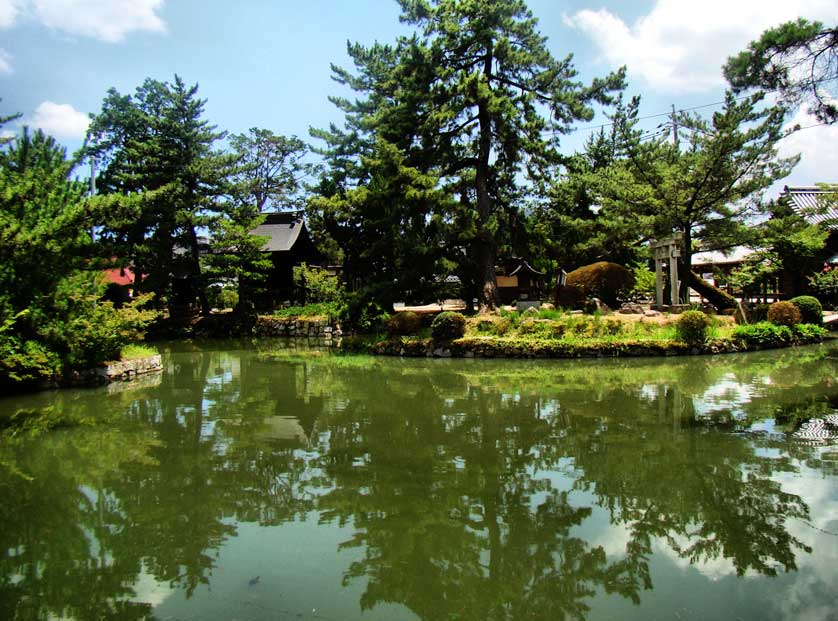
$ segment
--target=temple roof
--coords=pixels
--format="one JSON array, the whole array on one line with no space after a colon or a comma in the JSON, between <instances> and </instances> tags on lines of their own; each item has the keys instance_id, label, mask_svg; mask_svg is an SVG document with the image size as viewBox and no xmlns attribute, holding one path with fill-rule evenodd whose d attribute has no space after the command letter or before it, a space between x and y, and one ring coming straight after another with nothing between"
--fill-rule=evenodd
<instances>
[{"instance_id":1,"label":"temple roof","mask_svg":"<svg viewBox=\"0 0 838 621\"><path fill-rule=\"evenodd\" d=\"M828 228L838 228L838 197L836 191L817 186L786 186L779 200L784 202L796 213L812 224L826 223Z\"/></svg>"},{"instance_id":2,"label":"temple roof","mask_svg":"<svg viewBox=\"0 0 838 621\"><path fill-rule=\"evenodd\" d=\"M254 235L269 238L261 250L271 252L282 252L291 250L305 227L302 212L279 212L266 214L266 220L261 224L249 232Z\"/></svg>"}]
</instances>

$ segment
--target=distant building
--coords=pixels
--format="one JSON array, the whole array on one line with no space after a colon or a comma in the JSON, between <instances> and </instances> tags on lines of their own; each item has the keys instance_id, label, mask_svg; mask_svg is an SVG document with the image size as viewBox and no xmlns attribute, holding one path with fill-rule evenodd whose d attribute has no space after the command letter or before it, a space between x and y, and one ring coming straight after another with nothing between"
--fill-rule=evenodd
<instances>
[{"instance_id":1,"label":"distant building","mask_svg":"<svg viewBox=\"0 0 838 621\"><path fill-rule=\"evenodd\" d=\"M525 259L518 257L513 257L506 261L500 266L496 267L496 276L498 292L502 304L511 304L517 301L540 300L545 294L544 277L546 273L535 270Z\"/></svg>"},{"instance_id":2,"label":"distant building","mask_svg":"<svg viewBox=\"0 0 838 621\"><path fill-rule=\"evenodd\" d=\"M265 305L271 307L277 306L285 302L293 302L297 297L293 277L293 268L303 263L310 265L320 265L326 259L317 249L306 227L302 212L286 212L268 213L264 222L249 232L254 235L268 238L262 250L270 254L272 265L265 284L267 290L266 299L260 301Z\"/></svg>"},{"instance_id":3,"label":"distant building","mask_svg":"<svg viewBox=\"0 0 838 621\"><path fill-rule=\"evenodd\" d=\"M815 271L824 263L838 264L838 197L835 192L816 186L786 186L777 200L811 224L816 224L826 227L830 232L824 249L811 265L811 272ZM726 275L743 264L754 251L744 246L738 246L726 251L709 251L697 252L692 255L692 263L694 270L706 280L722 288L726 288ZM775 278L768 279L759 285L759 290L743 297L770 301L790 297L805 290L805 275L784 270Z\"/></svg>"},{"instance_id":4,"label":"distant building","mask_svg":"<svg viewBox=\"0 0 838 621\"><path fill-rule=\"evenodd\" d=\"M105 270L102 273L106 286L104 298L114 303L117 307L129 302L133 295L135 284L135 275L131 269L127 267L118 267Z\"/></svg>"}]
</instances>

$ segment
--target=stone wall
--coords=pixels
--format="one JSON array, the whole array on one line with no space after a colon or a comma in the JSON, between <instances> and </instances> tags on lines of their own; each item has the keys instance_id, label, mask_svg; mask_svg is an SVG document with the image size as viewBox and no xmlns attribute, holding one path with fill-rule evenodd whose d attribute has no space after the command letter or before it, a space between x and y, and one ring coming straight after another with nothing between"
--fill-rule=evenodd
<instances>
[{"instance_id":1,"label":"stone wall","mask_svg":"<svg viewBox=\"0 0 838 621\"><path fill-rule=\"evenodd\" d=\"M264 337L291 337L317 339L327 346L336 344L343 334L339 323L331 324L327 318L280 318L269 316L259 316L254 327L254 335Z\"/></svg>"},{"instance_id":2,"label":"stone wall","mask_svg":"<svg viewBox=\"0 0 838 621\"><path fill-rule=\"evenodd\" d=\"M157 355L126 361L111 362L103 366L82 371L70 371L60 378L58 384L62 386L91 386L108 384L112 382L132 380L139 376L154 373L162 372L163 368L161 355Z\"/></svg>"}]
</instances>

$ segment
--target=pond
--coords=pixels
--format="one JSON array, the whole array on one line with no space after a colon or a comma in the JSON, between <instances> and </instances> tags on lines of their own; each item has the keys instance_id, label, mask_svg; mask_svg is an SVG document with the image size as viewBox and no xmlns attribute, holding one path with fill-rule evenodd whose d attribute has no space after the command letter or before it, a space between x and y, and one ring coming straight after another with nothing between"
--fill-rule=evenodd
<instances>
[{"instance_id":1,"label":"pond","mask_svg":"<svg viewBox=\"0 0 838 621\"><path fill-rule=\"evenodd\" d=\"M838 445L794 439L788 420L834 414L838 405L838 346L827 345L743 355L652 360L527 361L380 359L297 350L282 342L170 347L164 357L165 374L103 389L52 392L0 400L0 408L48 411L91 423L0 444L0 618L145 619L836 619L838 604Z\"/></svg>"}]
</instances>

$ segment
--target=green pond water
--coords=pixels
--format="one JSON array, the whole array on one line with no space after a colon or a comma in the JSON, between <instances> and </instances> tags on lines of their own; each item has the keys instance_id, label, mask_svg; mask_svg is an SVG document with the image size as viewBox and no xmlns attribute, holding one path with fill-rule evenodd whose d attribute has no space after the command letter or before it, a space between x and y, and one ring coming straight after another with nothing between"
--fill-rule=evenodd
<instances>
[{"instance_id":1,"label":"green pond water","mask_svg":"<svg viewBox=\"0 0 838 621\"><path fill-rule=\"evenodd\" d=\"M713 619L838 619L838 444L796 441L785 419L834 414L838 405L838 347L829 345L734 356L638 360L547 361L409 360L338 356L290 348L287 342L172 347L164 354L165 373L123 385L0 399L0 409L46 411L86 422L78 426L0 442L0 619Z\"/></svg>"}]
</instances>

